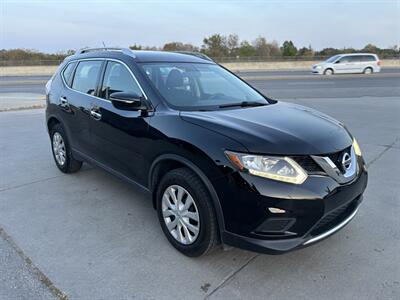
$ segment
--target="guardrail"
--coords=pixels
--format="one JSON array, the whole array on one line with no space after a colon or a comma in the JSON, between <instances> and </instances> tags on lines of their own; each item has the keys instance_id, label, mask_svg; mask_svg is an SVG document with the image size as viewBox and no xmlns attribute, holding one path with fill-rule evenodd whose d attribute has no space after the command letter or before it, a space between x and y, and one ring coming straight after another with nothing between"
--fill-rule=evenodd
<instances>
[{"instance_id":1,"label":"guardrail","mask_svg":"<svg viewBox=\"0 0 400 300\"><path fill-rule=\"evenodd\" d=\"M213 58L216 62L223 63L238 62L236 63L247 62L288 62L305 61L303 62L312 61L321 61L325 60L331 56L290 56L292 57L275 56L267 57L253 56L251 57L217 57ZM59 65L64 60L56 60L0 60L0 67L11 66L46 66ZM400 56L398 55L390 56L381 56L380 59L389 59L400 60Z\"/></svg>"},{"instance_id":2,"label":"guardrail","mask_svg":"<svg viewBox=\"0 0 400 300\"><path fill-rule=\"evenodd\" d=\"M321 61L325 60L330 57L328 56L285 56L287 57L281 56L275 56L265 57L255 56L252 56L248 57L218 57L214 58L215 61L220 62L226 63L227 62L281 62L302 61L310 61L321 60Z\"/></svg>"},{"instance_id":3,"label":"guardrail","mask_svg":"<svg viewBox=\"0 0 400 300\"><path fill-rule=\"evenodd\" d=\"M0 59L0 67L11 66L44 66L59 65L64 60L5 60L1 61Z\"/></svg>"},{"instance_id":4,"label":"guardrail","mask_svg":"<svg viewBox=\"0 0 400 300\"><path fill-rule=\"evenodd\" d=\"M311 61L323 61L332 56L278 56L262 57L258 56L244 57L219 57L213 58L215 61L223 63L232 62L285 62L306 61L304 62ZM400 60L400 55L381 55L379 59L395 59Z\"/></svg>"}]
</instances>

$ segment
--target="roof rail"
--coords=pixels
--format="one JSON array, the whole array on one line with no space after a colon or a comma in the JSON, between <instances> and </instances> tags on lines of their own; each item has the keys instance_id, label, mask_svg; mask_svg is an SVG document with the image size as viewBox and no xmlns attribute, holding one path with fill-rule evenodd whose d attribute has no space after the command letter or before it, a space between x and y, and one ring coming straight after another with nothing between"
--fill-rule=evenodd
<instances>
[{"instance_id":1,"label":"roof rail","mask_svg":"<svg viewBox=\"0 0 400 300\"><path fill-rule=\"evenodd\" d=\"M186 51L173 51L176 53L184 54L193 56L210 61L214 62L215 61L208 56L200 52Z\"/></svg>"},{"instance_id":2,"label":"roof rail","mask_svg":"<svg viewBox=\"0 0 400 300\"><path fill-rule=\"evenodd\" d=\"M77 51L76 50L76 54L82 54L90 52L107 51L119 51L123 53L124 54L134 57L136 57L131 49L127 48L113 47L104 47L100 48L84 48Z\"/></svg>"}]
</instances>

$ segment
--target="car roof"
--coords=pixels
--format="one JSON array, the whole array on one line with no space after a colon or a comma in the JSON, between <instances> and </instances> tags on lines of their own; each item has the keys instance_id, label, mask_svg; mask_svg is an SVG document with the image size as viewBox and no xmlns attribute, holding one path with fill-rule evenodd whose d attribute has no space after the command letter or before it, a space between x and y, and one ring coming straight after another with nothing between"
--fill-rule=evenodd
<instances>
[{"instance_id":1,"label":"car roof","mask_svg":"<svg viewBox=\"0 0 400 300\"><path fill-rule=\"evenodd\" d=\"M81 50L80 53L73 55L67 58L67 60L81 59L98 58L117 58L121 59L129 57L136 62L173 62L196 63L203 63L214 64L214 62L206 56L199 53L193 52L181 53L162 51L135 50L125 49L118 49L94 49L89 51Z\"/></svg>"},{"instance_id":2,"label":"car roof","mask_svg":"<svg viewBox=\"0 0 400 300\"><path fill-rule=\"evenodd\" d=\"M186 53L182 52L178 53L176 52L156 51L136 50L132 53L136 56L136 61L145 62L160 62L164 61L183 62L206 62L210 63L212 61L206 57L202 57L199 52L198 55L194 52L188 52Z\"/></svg>"},{"instance_id":3,"label":"car roof","mask_svg":"<svg viewBox=\"0 0 400 300\"><path fill-rule=\"evenodd\" d=\"M342 56L355 55L353 56L364 55L377 56L376 54L372 53L347 53L343 54L338 54L338 55Z\"/></svg>"}]
</instances>

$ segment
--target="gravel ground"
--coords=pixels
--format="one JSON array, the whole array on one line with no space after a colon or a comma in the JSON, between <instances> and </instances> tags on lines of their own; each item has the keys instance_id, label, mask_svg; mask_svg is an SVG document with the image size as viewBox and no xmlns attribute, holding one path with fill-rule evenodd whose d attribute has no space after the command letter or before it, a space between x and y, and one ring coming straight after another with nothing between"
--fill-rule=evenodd
<instances>
[{"instance_id":1,"label":"gravel ground","mask_svg":"<svg viewBox=\"0 0 400 300\"><path fill-rule=\"evenodd\" d=\"M39 299L48 300L67 298L53 286L45 275L38 269L34 266L32 262L2 229L0 227L0 299L16 300L25 299Z\"/></svg>"}]
</instances>

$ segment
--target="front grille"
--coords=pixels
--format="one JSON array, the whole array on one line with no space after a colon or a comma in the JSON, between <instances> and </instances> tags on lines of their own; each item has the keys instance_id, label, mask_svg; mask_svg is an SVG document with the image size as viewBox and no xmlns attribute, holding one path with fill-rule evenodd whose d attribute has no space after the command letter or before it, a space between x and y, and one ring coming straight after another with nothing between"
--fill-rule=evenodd
<instances>
[{"instance_id":1,"label":"front grille","mask_svg":"<svg viewBox=\"0 0 400 300\"><path fill-rule=\"evenodd\" d=\"M321 168L319 164L315 162L313 158L310 156L291 156L291 158L297 162L308 174L315 175L326 175L326 172ZM326 156L330 158L333 163L334 163L340 170L342 166L341 159L342 155L346 152L350 154L351 148L351 146L343 150L336 152L328 154L326 154L321 156Z\"/></svg>"},{"instance_id":2,"label":"front grille","mask_svg":"<svg viewBox=\"0 0 400 300\"><path fill-rule=\"evenodd\" d=\"M339 157L341 153L341 151L339 152L333 153L328 155L328 156L331 160L331 161L337 165Z\"/></svg>"},{"instance_id":3,"label":"front grille","mask_svg":"<svg viewBox=\"0 0 400 300\"><path fill-rule=\"evenodd\" d=\"M311 157L307 156L292 156L294 157L290 157L294 160L309 174L325 174L325 172L323 170Z\"/></svg>"},{"instance_id":4,"label":"front grille","mask_svg":"<svg viewBox=\"0 0 400 300\"><path fill-rule=\"evenodd\" d=\"M341 151L329 154L328 156L335 165L339 167L341 164L340 157L342 157L342 154L346 152L350 154L350 151L351 147L349 147Z\"/></svg>"}]
</instances>

